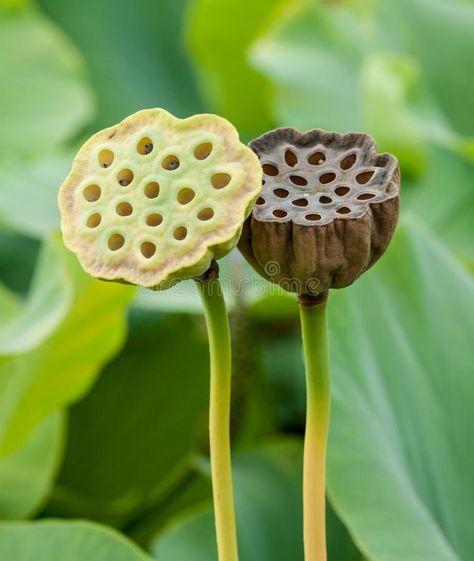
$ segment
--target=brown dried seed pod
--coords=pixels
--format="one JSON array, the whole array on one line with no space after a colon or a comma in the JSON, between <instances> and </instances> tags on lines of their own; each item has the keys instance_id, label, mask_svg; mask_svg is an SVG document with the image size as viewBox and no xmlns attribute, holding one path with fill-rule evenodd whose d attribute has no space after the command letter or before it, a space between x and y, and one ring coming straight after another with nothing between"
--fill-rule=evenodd
<instances>
[{"instance_id":1,"label":"brown dried seed pod","mask_svg":"<svg viewBox=\"0 0 474 561\"><path fill-rule=\"evenodd\" d=\"M264 183L258 203L246 221L239 244L239 249L252 266L264 277L291 292L317 295L331 288L341 288L349 285L371 266L384 252L395 230L399 213L400 174L397 159L391 154L377 154L374 140L369 135L361 133L340 134L316 129L303 133L291 128L281 128L267 133L251 142L250 146L259 157L264 173ZM288 165L288 152L295 156Z\"/></svg>"}]
</instances>

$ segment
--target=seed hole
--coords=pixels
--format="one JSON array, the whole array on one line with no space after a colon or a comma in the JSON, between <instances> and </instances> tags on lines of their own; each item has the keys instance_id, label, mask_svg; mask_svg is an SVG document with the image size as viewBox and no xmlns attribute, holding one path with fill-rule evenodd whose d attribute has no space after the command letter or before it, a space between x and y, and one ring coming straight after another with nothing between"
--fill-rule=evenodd
<instances>
[{"instance_id":1,"label":"seed hole","mask_svg":"<svg viewBox=\"0 0 474 561\"><path fill-rule=\"evenodd\" d=\"M176 155L169 155L162 160L161 164L164 169L171 171L175 170L180 167L180 162Z\"/></svg>"},{"instance_id":2,"label":"seed hole","mask_svg":"<svg viewBox=\"0 0 474 561\"><path fill-rule=\"evenodd\" d=\"M198 219L202 221L206 221L212 219L214 215L214 212L212 208L203 208L198 214Z\"/></svg>"},{"instance_id":3,"label":"seed hole","mask_svg":"<svg viewBox=\"0 0 474 561\"><path fill-rule=\"evenodd\" d=\"M101 190L99 186L94 184L93 185L89 185L84 189L83 194L84 198L89 202L94 202L98 200L100 198L101 194Z\"/></svg>"},{"instance_id":4,"label":"seed hole","mask_svg":"<svg viewBox=\"0 0 474 561\"><path fill-rule=\"evenodd\" d=\"M362 193L364 194L360 194L357 198L359 200L367 200L371 199L375 197L375 194L369 193Z\"/></svg>"},{"instance_id":5,"label":"seed hole","mask_svg":"<svg viewBox=\"0 0 474 561\"><path fill-rule=\"evenodd\" d=\"M294 184L299 186L303 186L307 185L308 182L307 181L304 177L297 175L291 175L290 177L290 181Z\"/></svg>"},{"instance_id":6,"label":"seed hole","mask_svg":"<svg viewBox=\"0 0 474 561\"><path fill-rule=\"evenodd\" d=\"M87 226L90 228L96 228L101 222L101 215L98 213L93 213L95 214L90 215L87 220Z\"/></svg>"},{"instance_id":7,"label":"seed hole","mask_svg":"<svg viewBox=\"0 0 474 561\"><path fill-rule=\"evenodd\" d=\"M368 183L373 176L375 172L373 171L366 171L359 173L356 177L356 182L360 184L364 184Z\"/></svg>"},{"instance_id":8,"label":"seed hole","mask_svg":"<svg viewBox=\"0 0 474 561\"><path fill-rule=\"evenodd\" d=\"M309 205L308 200L304 198L300 198L292 201L292 204L299 207L305 207Z\"/></svg>"},{"instance_id":9,"label":"seed hole","mask_svg":"<svg viewBox=\"0 0 474 561\"><path fill-rule=\"evenodd\" d=\"M121 202L123 203L119 203L116 207L116 212L119 216L123 216L123 217L131 215L133 211L133 208L131 204L127 202Z\"/></svg>"},{"instance_id":10,"label":"seed hole","mask_svg":"<svg viewBox=\"0 0 474 561\"><path fill-rule=\"evenodd\" d=\"M323 204L328 204L332 202L332 199L330 197L326 196L322 196L321 198L320 196L319 202Z\"/></svg>"},{"instance_id":11,"label":"seed hole","mask_svg":"<svg viewBox=\"0 0 474 561\"><path fill-rule=\"evenodd\" d=\"M308 162L312 165L321 165L326 161L326 157L324 153L323 153L319 151L312 154L308 157Z\"/></svg>"},{"instance_id":12,"label":"seed hole","mask_svg":"<svg viewBox=\"0 0 474 561\"><path fill-rule=\"evenodd\" d=\"M211 181L212 184L214 188L219 189L223 188L227 186L231 180L231 176L229 174L225 173L217 173L212 176Z\"/></svg>"},{"instance_id":13,"label":"seed hole","mask_svg":"<svg viewBox=\"0 0 474 561\"><path fill-rule=\"evenodd\" d=\"M269 176L275 176L279 174L279 171L277 167L271 164L264 164L262 167L264 173Z\"/></svg>"},{"instance_id":14,"label":"seed hole","mask_svg":"<svg viewBox=\"0 0 474 561\"><path fill-rule=\"evenodd\" d=\"M154 146L152 140L148 137L143 137L139 142L137 146L137 152L142 155L146 155L150 154L153 150Z\"/></svg>"},{"instance_id":15,"label":"seed hole","mask_svg":"<svg viewBox=\"0 0 474 561\"><path fill-rule=\"evenodd\" d=\"M114 155L112 151L107 149L103 149L105 150L101 150L98 157L99 165L104 168L108 168L112 164L114 159Z\"/></svg>"},{"instance_id":16,"label":"seed hole","mask_svg":"<svg viewBox=\"0 0 474 561\"><path fill-rule=\"evenodd\" d=\"M182 226L179 226L174 230L173 235L176 240L180 241L185 239L187 235L187 231L186 227Z\"/></svg>"},{"instance_id":17,"label":"seed hole","mask_svg":"<svg viewBox=\"0 0 474 561\"><path fill-rule=\"evenodd\" d=\"M308 220L311 221L317 221L321 219L321 215L317 214L308 214L304 217Z\"/></svg>"},{"instance_id":18,"label":"seed hole","mask_svg":"<svg viewBox=\"0 0 474 561\"><path fill-rule=\"evenodd\" d=\"M132 171L128 169L124 169L119 172L119 173L117 177L118 181L121 186L128 186L133 180L134 179L134 175Z\"/></svg>"},{"instance_id":19,"label":"seed hole","mask_svg":"<svg viewBox=\"0 0 474 561\"><path fill-rule=\"evenodd\" d=\"M160 225L163 221L163 218L161 214L157 213L153 213L153 214L148 215L146 219L146 224L151 227L156 227Z\"/></svg>"},{"instance_id":20,"label":"seed hole","mask_svg":"<svg viewBox=\"0 0 474 561\"><path fill-rule=\"evenodd\" d=\"M120 249L124 245L125 241L124 237L120 234L114 234L109 238L108 242L108 246L110 250L115 251Z\"/></svg>"},{"instance_id":21,"label":"seed hole","mask_svg":"<svg viewBox=\"0 0 474 561\"><path fill-rule=\"evenodd\" d=\"M350 190L350 188L345 186L340 186L335 189L335 193L339 196L343 196L347 194Z\"/></svg>"},{"instance_id":22,"label":"seed hole","mask_svg":"<svg viewBox=\"0 0 474 561\"><path fill-rule=\"evenodd\" d=\"M154 243L146 241L141 244L140 249L143 256L148 259L152 257L155 253L156 251L156 247Z\"/></svg>"},{"instance_id":23,"label":"seed hole","mask_svg":"<svg viewBox=\"0 0 474 561\"><path fill-rule=\"evenodd\" d=\"M144 192L146 197L152 199L158 197L160 189L159 184L156 182L149 182L145 187Z\"/></svg>"},{"instance_id":24,"label":"seed hole","mask_svg":"<svg viewBox=\"0 0 474 561\"><path fill-rule=\"evenodd\" d=\"M340 214L349 214L351 211L351 209L347 207L342 207L338 209L337 210L336 212Z\"/></svg>"},{"instance_id":25,"label":"seed hole","mask_svg":"<svg viewBox=\"0 0 474 561\"><path fill-rule=\"evenodd\" d=\"M199 145L195 148L194 153L195 158L199 160L203 160L207 158L211 153L214 146L210 143L204 143Z\"/></svg>"},{"instance_id":26,"label":"seed hole","mask_svg":"<svg viewBox=\"0 0 474 561\"><path fill-rule=\"evenodd\" d=\"M285 161L290 167L294 167L297 164L298 160L296 154L290 150L287 150L285 153Z\"/></svg>"},{"instance_id":27,"label":"seed hole","mask_svg":"<svg viewBox=\"0 0 474 561\"><path fill-rule=\"evenodd\" d=\"M264 198L260 197L259 197L256 202L256 205L262 205L266 203L264 202L266 202Z\"/></svg>"},{"instance_id":28,"label":"seed hole","mask_svg":"<svg viewBox=\"0 0 474 561\"><path fill-rule=\"evenodd\" d=\"M346 170L351 168L355 163L357 158L355 154L350 154L346 156L341 160L340 165L341 169Z\"/></svg>"},{"instance_id":29,"label":"seed hole","mask_svg":"<svg viewBox=\"0 0 474 561\"><path fill-rule=\"evenodd\" d=\"M325 184L331 183L331 182L335 180L336 176L336 174L331 172L329 172L321 175L319 178L320 183Z\"/></svg>"},{"instance_id":30,"label":"seed hole","mask_svg":"<svg viewBox=\"0 0 474 561\"><path fill-rule=\"evenodd\" d=\"M289 195L289 191L285 189L281 188L276 188L278 189L274 189L273 193L278 197L280 198L284 198L288 196Z\"/></svg>"},{"instance_id":31,"label":"seed hole","mask_svg":"<svg viewBox=\"0 0 474 561\"><path fill-rule=\"evenodd\" d=\"M286 211L279 209L277 209L273 211L273 214L275 217L282 218L286 217L288 213Z\"/></svg>"},{"instance_id":32,"label":"seed hole","mask_svg":"<svg viewBox=\"0 0 474 561\"><path fill-rule=\"evenodd\" d=\"M178 193L177 198L179 203L183 205L187 204L193 200L195 196L195 192L192 189L188 188L182 188Z\"/></svg>"}]
</instances>

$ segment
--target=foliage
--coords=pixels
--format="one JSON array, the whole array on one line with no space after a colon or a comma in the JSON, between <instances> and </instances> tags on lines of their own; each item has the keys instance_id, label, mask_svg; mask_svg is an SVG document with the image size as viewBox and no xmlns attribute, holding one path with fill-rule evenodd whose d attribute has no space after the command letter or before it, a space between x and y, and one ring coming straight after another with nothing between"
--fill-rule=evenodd
<instances>
[{"instance_id":1,"label":"foliage","mask_svg":"<svg viewBox=\"0 0 474 561\"><path fill-rule=\"evenodd\" d=\"M274 7L279 3L275 0L262 0L255 2L248 0L242 0L232 6L232 20L229 19L229 5L219 0L208 0L194 3L188 27L190 49L200 71L202 91L204 98L214 110L234 123L243 136L250 138L271 128L272 121L271 112L268 102L270 85L258 71L250 65L247 55L248 49Z\"/></svg>"},{"instance_id":2,"label":"foliage","mask_svg":"<svg viewBox=\"0 0 474 561\"><path fill-rule=\"evenodd\" d=\"M468 514L474 499L472 452L463 443L470 441L470 428L466 417L474 391L474 379L467 374L472 363L472 348L470 337L474 330L473 282L467 273L458 267L451 256L424 230L411 219L400 226L389 255L359 283L349 290L338 293L331 304L333 365L335 394L329 463L329 491L335 508L352 530L356 540L369 559L397 559L401 553L404 557L467 560L474 547ZM391 519L396 519L398 536L389 528Z\"/></svg>"},{"instance_id":3,"label":"foliage","mask_svg":"<svg viewBox=\"0 0 474 561\"><path fill-rule=\"evenodd\" d=\"M5 559L14 559L18 561L28 561L33 558L39 561L81 561L85 559L93 559L97 561L105 561L111 559L118 561L151 561L150 557L141 552L135 545L110 529L86 522L43 521L34 523L22 522L14 525L10 523L4 524L0 527L0 556Z\"/></svg>"},{"instance_id":4,"label":"foliage","mask_svg":"<svg viewBox=\"0 0 474 561\"><path fill-rule=\"evenodd\" d=\"M118 285L106 284L90 277L83 272L76 260L64 247L59 239L54 237L40 258L38 272L33 281L30 296L22 307L17 304L12 296L8 299L6 309L19 308L18 312L3 316L7 321L3 328L0 361L1 412L0 421L0 456L14 452L27 438L37 423L43 420L48 414L63 408L86 391L106 361L117 349L124 337L123 311L133 293L131 288Z\"/></svg>"},{"instance_id":5,"label":"foliage","mask_svg":"<svg viewBox=\"0 0 474 561\"><path fill-rule=\"evenodd\" d=\"M98 382L84 400L71 409L69 420L69 441L73 446L67 446L62 469L58 479L60 494L54 496L48 514L88 517L97 520L124 524L138 515L152 502L159 501L164 493L191 468L192 455L200 428L205 429L208 387L207 356L208 352L204 333L198 331L193 320L185 316L159 317L154 313L134 312L129 339L119 356L105 368ZM193 356L194 368L189 368L189 356Z\"/></svg>"},{"instance_id":6,"label":"foliage","mask_svg":"<svg viewBox=\"0 0 474 561\"><path fill-rule=\"evenodd\" d=\"M472 334L473 326L474 116L468 109L474 95L474 5L468 0L289 0L233 3L216 0L162 0L158 3L28 1L0 1L0 67L3 79L0 95L0 519L0 558L21 561L103 559L134 561L215 559L206 435L208 357L200 303L190 283L160 294L90 279L63 245L58 233L57 190L84 135L144 107L163 106L182 117L204 109L232 118L245 141L274 125L366 131L374 135L381 149L396 153L402 168L402 221L385 258L351 287L331 294L329 310L333 367L333 395L328 474L330 561L468 561L473 550L474 456L470 413L474 399ZM300 503L301 451L305 401L301 347L294 299L260 281L234 253L221 266L235 334L233 420L235 480L242 561L302 560Z\"/></svg>"},{"instance_id":7,"label":"foliage","mask_svg":"<svg viewBox=\"0 0 474 561\"><path fill-rule=\"evenodd\" d=\"M62 457L64 425L64 415L60 412L55 412L36 425L30 436L18 450L0 461L0 480L3 491L0 497L0 518L10 520L26 518L36 511L50 494L58 465Z\"/></svg>"},{"instance_id":8,"label":"foliage","mask_svg":"<svg viewBox=\"0 0 474 561\"><path fill-rule=\"evenodd\" d=\"M9 79L3 79L0 101L2 107L0 123L2 134L0 138L0 155L14 158L20 151L22 157L41 152L48 148L71 138L84 121L90 118L92 104L90 87L84 80L84 65L81 57L64 37L61 32L34 10L27 7L13 10L0 6L0 50L3 54L0 60L0 73Z\"/></svg>"}]
</instances>

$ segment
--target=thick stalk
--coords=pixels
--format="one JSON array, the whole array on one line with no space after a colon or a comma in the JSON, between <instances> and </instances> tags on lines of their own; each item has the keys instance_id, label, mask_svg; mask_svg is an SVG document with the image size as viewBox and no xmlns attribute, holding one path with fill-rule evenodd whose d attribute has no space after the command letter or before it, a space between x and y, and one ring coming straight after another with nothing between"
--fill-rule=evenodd
<instances>
[{"instance_id":1,"label":"thick stalk","mask_svg":"<svg viewBox=\"0 0 474 561\"><path fill-rule=\"evenodd\" d=\"M306 372L307 398L306 424L304 454L303 489L304 538L305 561L327 561L326 540L325 506L326 456L330 409L330 373L325 294L322 298L312 300L300 298L300 313L304 354Z\"/></svg>"},{"instance_id":2,"label":"thick stalk","mask_svg":"<svg viewBox=\"0 0 474 561\"><path fill-rule=\"evenodd\" d=\"M218 278L206 278L197 281L204 308L208 332L210 353L210 410L209 423L211 468L218 555L219 561L238 561L238 555L232 481L230 440L231 351L230 334L227 312L220 284Z\"/></svg>"}]
</instances>

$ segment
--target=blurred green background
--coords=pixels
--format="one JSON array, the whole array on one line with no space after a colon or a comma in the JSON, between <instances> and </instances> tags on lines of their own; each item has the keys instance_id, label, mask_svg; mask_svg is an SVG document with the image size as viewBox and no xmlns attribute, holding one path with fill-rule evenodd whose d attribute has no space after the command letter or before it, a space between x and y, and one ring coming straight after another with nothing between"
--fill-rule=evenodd
<instances>
[{"instance_id":1,"label":"blurred green background","mask_svg":"<svg viewBox=\"0 0 474 561\"><path fill-rule=\"evenodd\" d=\"M57 189L69 170L74 152L88 135L142 108L161 106L181 117L204 111L215 112L233 121L245 142L275 126L370 132L381 150L396 153L402 169L402 211L399 229L385 257L352 287L331 293L329 308L334 396L329 450L328 483L329 561L468 561L474 558L474 342L474 239L474 3L470 0L114 0L67 2L59 0L0 0L0 561L215 561L207 444L208 352L200 304L190 282L168 292L152 293L89 278L63 246L58 231ZM301 450L305 409L304 378L295 298L268 289L234 251L222 264L234 337L233 447L241 561L301 561Z\"/></svg>"}]
</instances>

